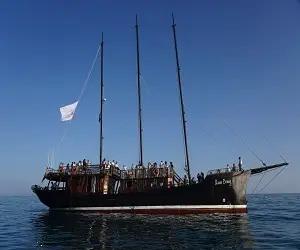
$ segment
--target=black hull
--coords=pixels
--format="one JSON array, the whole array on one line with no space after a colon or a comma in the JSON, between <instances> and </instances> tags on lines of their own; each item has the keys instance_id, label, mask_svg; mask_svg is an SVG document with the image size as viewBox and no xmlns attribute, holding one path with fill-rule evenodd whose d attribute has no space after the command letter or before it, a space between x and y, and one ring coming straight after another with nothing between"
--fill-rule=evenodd
<instances>
[{"instance_id":1,"label":"black hull","mask_svg":"<svg viewBox=\"0 0 300 250\"><path fill-rule=\"evenodd\" d=\"M210 213L217 212L242 213L247 212L246 197L245 198L247 181L250 175L250 171L243 171L245 172L227 173L216 175L208 176L202 183L164 189L158 189L145 192L137 192L114 194L84 193L72 193L66 190L53 190L43 189L36 186L32 188L41 201L52 210L77 211L97 211L105 213L110 212L152 213L182 214L189 213Z\"/></svg>"}]
</instances>

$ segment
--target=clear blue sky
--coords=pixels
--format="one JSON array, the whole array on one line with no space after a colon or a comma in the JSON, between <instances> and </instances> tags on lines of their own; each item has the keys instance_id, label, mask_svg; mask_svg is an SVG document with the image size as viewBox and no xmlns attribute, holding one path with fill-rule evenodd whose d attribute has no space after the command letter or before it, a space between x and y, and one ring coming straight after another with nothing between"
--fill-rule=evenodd
<instances>
[{"instance_id":1,"label":"clear blue sky","mask_svg":"<svg viewBox=\"0 0 300 250\"><path fill-rule=\"evenodd\" d=\"M192 170L193 174L224 166L242 156L246 168L259 166L259 161L249 152L248 146L269 164L281 161L279 153L283 154L291 164L265 191L270 192L300 192L299 178L300 80L300 2L295 0L285 1L226 1L26 1L6 0L0 2L0 81L1 87L0 110L0 157L0 194L19 194L30 193L30 185L40 182L47 163L47 155L59 142L67 126L66 138L56 152L56 161L68 162L87 158L94 162L98 160L99 142L99 129L97 120L99 107L99 65L98 63L76 112L76 117L71 124L61 123L58 108L76 100L98 46L102 30L105 37L105 96L107 100L105 107L105 138L104 153L106 157L127 164L136 163L138 159L136 79L134 21L136 12L140 18L141 63L144 118L144 139L145 159L153 161L167 160L175 163L181 174L184 160L175 66L175 60L171 29L171 11L176 15L178 38L188 124L188 135ZM241 135L247 143L247 147L235 134ZM250 182L249 192L255 183L255 179ZM224 120L234 129L235 133L230 130Z\"/></svg>"}]
</instances>

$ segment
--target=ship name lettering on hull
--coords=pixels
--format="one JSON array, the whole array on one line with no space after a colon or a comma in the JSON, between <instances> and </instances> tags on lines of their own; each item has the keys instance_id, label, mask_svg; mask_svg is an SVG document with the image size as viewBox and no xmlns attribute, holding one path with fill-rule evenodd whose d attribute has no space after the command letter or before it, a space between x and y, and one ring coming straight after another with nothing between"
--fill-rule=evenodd
<instances>
[{"instance_id":1,"label":"ship name lettering on hull","mask_svg":"<svg viewBox=\"0 0 300 250\"><path fill-rule=\"evenodd\" d=\"M231 180L227 180L225 179L219 180L215 179L215 186L219 185L223 185L227 184L231 185L232 183L232 181Z\"/></svg>"}]
</instances>

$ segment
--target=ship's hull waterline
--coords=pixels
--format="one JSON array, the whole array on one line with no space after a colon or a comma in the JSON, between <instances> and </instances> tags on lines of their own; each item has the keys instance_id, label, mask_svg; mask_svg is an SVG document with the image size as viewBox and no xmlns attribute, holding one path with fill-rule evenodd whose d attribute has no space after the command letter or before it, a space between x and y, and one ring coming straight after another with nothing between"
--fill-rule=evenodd
<instances>
[{"instance_id":1,"label":"ship's hull waterline","mask_svg":"<svg viewBox=\"0 0 300 250\"><path fill-rule=\"evenodd\" d=\"M80 212L120 213L151 214L190 214L213 213L247 213L246 188L250 172L245 170L243 172L231 173L209 176L201 183L184 186L169 188L170 189L153 190L146 192L137 192L114 194L84 193L72 193L66 190L52 190L44 189L34 186L33 190L42 202L52 210L57 211Z\"/></svg>"},{"instance_id":2,"label":"ship's hull waterline","mask_svg":"<svg viewBox=\"0 0 300 250\"><path fill-rule=\"evenodd\" d=\"M172 206L136 206L128 207L130 206L114 207L79 207L57 208L53 208L50 210L54 211L77 212L89 212L110 213L121 213L144 214L166 214L170 215L181 214L192 214L215 213L247 213L247 205L174 205Z\"/></svg>"}]
</instances>

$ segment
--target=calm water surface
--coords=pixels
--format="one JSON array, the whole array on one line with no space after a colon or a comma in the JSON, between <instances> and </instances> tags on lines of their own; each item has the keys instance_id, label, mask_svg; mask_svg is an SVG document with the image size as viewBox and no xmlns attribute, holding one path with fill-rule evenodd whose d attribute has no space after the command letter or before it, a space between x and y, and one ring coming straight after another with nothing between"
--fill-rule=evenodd
<instances>
[{"instance_id":1,"label":"calm water surface","mask_svg":"<svg viewBox=\"0 0 300 250\"><path fill-rule=\"evenodd\" d=\"M300 249L300 194L273 194L271 195L249 195L248 200L249 213L241 215L209 215L175 216L152 216L116 214L112 215L102 215L90 213L58 213L50 212L33 196L20 197L12 196L0 196L0 249L31 249L35 248L56 249L110 249L131 248L142 249L223 249L229 248L238 249L242 248L283 249Z\"/></svg>"}]
</instances>

